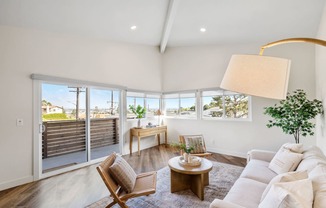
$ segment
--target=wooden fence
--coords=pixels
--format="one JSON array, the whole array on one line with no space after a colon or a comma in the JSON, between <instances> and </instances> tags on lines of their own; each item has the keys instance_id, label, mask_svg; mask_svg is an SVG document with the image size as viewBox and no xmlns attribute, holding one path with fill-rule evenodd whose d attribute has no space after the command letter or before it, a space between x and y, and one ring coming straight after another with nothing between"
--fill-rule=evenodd
<instances>
[{"instance_id":1,"label":"wooden fence","mask_svg":"<svg viewBox=\"0 0 326 208\"><path fill-rule=\"evenodd\" d=\"M46 158L51 157L62 155L74 152L82 151L86 150L86 127L85 120L75 120L71 121L51 121L43 122L44 127L45 125L45 130L42 135L42 158ZM90 124L90 133L91 149L104 146L111 145L119 143L119 118L106 118L104 119L91 119Z\"/></svg>"}]
</instances>

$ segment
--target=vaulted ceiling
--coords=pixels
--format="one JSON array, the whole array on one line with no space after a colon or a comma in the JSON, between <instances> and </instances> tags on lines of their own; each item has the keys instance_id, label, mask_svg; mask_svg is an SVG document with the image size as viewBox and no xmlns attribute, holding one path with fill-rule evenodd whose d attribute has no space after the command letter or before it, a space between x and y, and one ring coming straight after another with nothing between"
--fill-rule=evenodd
<instances>
[{"instance_id":1,"label":"vaulted ceiling","mask_svg":"<svg viewBox=\"0 0 326 208\"><path fill-rule=\"evenodd\" d=\"M164 51L165 47L186 46L214 44L258 43L263 44L280 39L292 37L316 37L324 5L326 0L0 0L0 25L29 28L67 34L80 35L96 38L158 46ZM134 31L129 28L134 25L138 27ZM207 32L201 32L199 28L205 28Z\"/></svg>"}]
</instances>

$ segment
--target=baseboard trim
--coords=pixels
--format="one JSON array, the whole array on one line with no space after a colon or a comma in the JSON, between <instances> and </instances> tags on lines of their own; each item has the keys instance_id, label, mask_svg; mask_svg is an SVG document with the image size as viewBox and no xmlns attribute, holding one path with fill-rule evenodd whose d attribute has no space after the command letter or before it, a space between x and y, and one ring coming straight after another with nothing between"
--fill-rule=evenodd
<instances>
[{"instance_id":1,"label":"baseboard trim","mask_svg":"<svg viewBox=\"0 0 326 208\"><path fill-rule=\"evenodd\" d=\"M226 150L217 148L207 148L207 151L210 152L222 154L234 156L238 157L245 158L247 157L247 153L245 153L233 151Z\"/></svg>"},{"instance_id":2,"label":"baseboard trim","mask_svg":"<svg viewBox=\"0 0 326 208\"><path fill-rule=\"evenodd\" d=\"M0 184L0 191L10 188L11 188L21 185L28 183L33 182L34 179L33 176L29 176L25 177L18 179L10 181L5 182Z\"/></svg>"}]
</instances>

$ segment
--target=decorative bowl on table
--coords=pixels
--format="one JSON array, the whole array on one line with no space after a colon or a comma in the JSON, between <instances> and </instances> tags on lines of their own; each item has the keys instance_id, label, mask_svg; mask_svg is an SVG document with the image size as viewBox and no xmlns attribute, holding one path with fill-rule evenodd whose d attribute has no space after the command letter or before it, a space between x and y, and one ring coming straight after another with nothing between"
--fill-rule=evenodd
<instances>
[{"instance_id":1,"label":"decorative bowl on table","mask_svg":"<svg viewBox=\"0 0 326 208\"><path fill-rule=\"evenodd\" d=\"M190 161L189 163L189 161L185 161L185 158L182 156L180 156L178 161L180 165L187 166L197 166L201 165L201 158L196 156L188 156L191 158Z\"/></svg>"}]
</instances>

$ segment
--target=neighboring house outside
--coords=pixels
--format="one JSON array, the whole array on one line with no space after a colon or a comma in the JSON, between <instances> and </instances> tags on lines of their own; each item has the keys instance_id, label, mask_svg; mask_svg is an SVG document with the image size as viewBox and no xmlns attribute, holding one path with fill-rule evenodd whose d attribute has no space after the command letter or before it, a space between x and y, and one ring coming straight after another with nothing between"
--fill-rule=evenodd
<instances>
[{"instance_id":1,"label":"neighboring house outside","mask_svg":"<svg viewBox=\"0 0 326 208\"><path fill-rule=\"evenodd\" d=\"M203 117L221 117L223 114L223 108L217 107L213 107L211 108L210 108L206 110L203 111Z\"/></svg>"},{"instance_id":2,"label":"neighboring house outside","mask_svg":"<svg viewBox=\"0 0 326 208\"><path fill-rule=\"evenodd\" d=\"M46 105L48 106L42 106L42 114L50 114L59 113L63 113L63 108L58 106L52 106Z\"/></svg>"}]
</instances>

